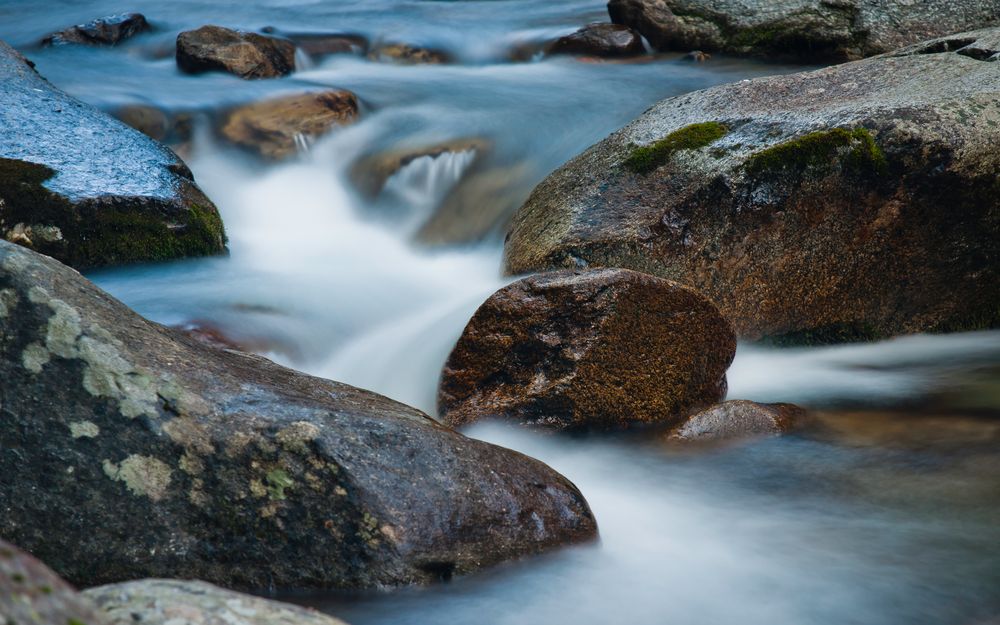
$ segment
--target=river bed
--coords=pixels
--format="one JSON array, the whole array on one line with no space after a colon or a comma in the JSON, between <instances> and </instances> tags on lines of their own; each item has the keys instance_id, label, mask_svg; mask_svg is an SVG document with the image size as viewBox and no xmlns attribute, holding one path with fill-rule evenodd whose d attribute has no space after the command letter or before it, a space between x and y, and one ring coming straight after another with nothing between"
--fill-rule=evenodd
<instances>
[{"instance_id":1,"label":"river bed","mask_svg":"<svg viewBox=\"0 0 1000 625\"><path fill-rule=\"evenodd\" d=\"M350 170L361 157L386 150L474 137L492 145L487 168L514 207L547 173L665 97L726 82L806 68L722 58L694 64L669 54L634 63L601 63L568 58L509 61L511 48L565 34L590 21L607 21L603 3L580 0L343 1L162 2L52 1L0 1L0 37L21 48L53 84L105 110L144 102L167 110L210 111L276 94L330 86L352 89L363 102L362 120L328 135L288 162L267 165L218 142L202 127L185 156L199 184L220 208L230 239L230 256L93 272L91 279L145 316L170 325L213 327L285 365L380 392L433 414L438 373L450 349L478 304L510 279L501 276L502 219L471 239L444 246L419 243L416 233L471 166L460 154L418 159L389 180L388 191L373 200L353 185ZM569 438L537 435L490 424L466 432L542 459L575 482L590 502L601 528L601 543L527 560L433 587L360 594L292 594L286 598L319 607L355 625L425 623L528 624L585 623L987 625L1000 615L1000 331L939 336L912 336L875 344L777 350L742 344L729 374L730 398L796 402L814 411L805 429L791 436L712 448L678 448L649 435ZM347 55L301 60L300 71L285 79L248 82L226 75L184 76L165 55L178 31L208 23L251 29L272 26L284 32L355 32L373 41L403 41L447 49L457 63L439 66L400 66ZM114 49L32 46L47 32L123 9L145 12L156 30ZM476 219L472 210L453 219Z\"/></svg>"}]
</instances>

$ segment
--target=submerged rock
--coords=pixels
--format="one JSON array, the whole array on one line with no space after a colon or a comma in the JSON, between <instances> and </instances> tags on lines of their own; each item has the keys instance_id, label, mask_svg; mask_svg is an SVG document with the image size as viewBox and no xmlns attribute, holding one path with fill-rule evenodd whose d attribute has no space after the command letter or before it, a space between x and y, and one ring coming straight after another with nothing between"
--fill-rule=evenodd
<instances>
[{"instance_id":1,"label":"submerged rock","mask_svg":"<svg viewBox=\"0 0 1000 625\"><path fill-rule=\"evenodd\" d=\"M370 59L381 61L389 61L402 64L414 65L419 64L444 64L449 63L453 60L451 55L446 51L402 43L386 43L376 46L369 54Z\"/></svg>"},{"instance_id":2,"label":"submerged rock","mask_svg":"<svg viewBox=\"0 0 1000 625\"><path fill-rule=\"evenodd\" d=\"M208 347L178 331L148 322L65 266L21 247L0 241L0 403L5 427L0 428L0 511L0 535L29 549L70 581L85 586L146 577L196 578L234 588L357 588L432 581L596 536L595 522L582 495L572 484L543 464L518 453L464 437L414 409L361 389L295 372L253 355Z\"/></svg>"},{"instance_id":3,"label":"submerged rock","mask_svg":"<svg viewBox=\"0 0 1000 625\"><path fill-rule=\"evenodd\" d=\"M257 102L239 107L227 114L220 130L222 136L230 142L252 150L264 157L274 159L285 158L335 127L352 123L359 116L358 98L348 90L330 90L322 92L288 95Z\"/></svg>"},{"instance_id":4,"label":"submerged rock","mask_svg":"<svg viewBox=\"0 0 1000 625\"><path fill-rule=\"evenodd\" d=\"M696 49L817 59L851 60L890 51L922 40L1000 23L1000 5L994 0L921 0L917 2L887 2L883 0L784 0L777 2L770 0L610 0L608 8L612 21L636 28L656 49L682 51Z\"/></svg>"},{"instance_id":5,"label":"submerged rock","mask_svg":"<svg viewBox=\"0 0 1000 625\"><path fill-rule=\"evenodd\" d=\"M581 55L604 57L624 57L640 55L645 53L645 48L640 35L630 27L617 24L596 23L588 25L569 35L559 38L550 45L546 51L550 54L558 54Z\"/></svg>"},{"instance_id":6,"label":"submerged rock","mask_svg":"<svg viewBox=\"0 0 1000 625\"><path fill-rule=\"evenodd\" d=\"M437 158L448 154L475 153L477 158L489 151L492 145L486 140L478 138L466 138L410 148L396 148L362 157L351 167L350 176L355 185L368 196L375 196L382 190L388 179L408 165L421 158Z\"/></svg>"},{"instance_id":7,"label":"submerged rock","mask_svg":"<svg viewBox=\"0 0 1000 625\"><path fill-rule=\"evenodd\" d=\"M6 130L0 137L0 237L31 248L78 268L214 254L225 251L225 237L218 211L195 184L188 168L169 150L105 114L56 89L34 71L27 60L0 41L0 126Z\"/></svg>"},{"instance_id":8,"label":"submerged rock","mask_svg":"<svg viewBox=\"0 0 1000 625\"><path fill-rule=\"evenodd\" d=\"M56 45L73 43L91 45L116 45L122 41L142 32L149 30L150 26L144 16L138 13L123 13L93 20L87 23L76 25L61 31L49 35L42 40L42 45Z\"/></svg>"},{"instance_id":9,"label":"submerged rock","mask_svg":"<svg viewBox=\"0 0 1000 625\"><path fill-rule=\"evenodd\" d=\"M0 539L0 620L9 625L112 625L88 598L82 596L37 559Z\"/></svg>"},{"instance_id":10,"label":"submerged rock","mask_svg":"<svg viewBox=\"0 0 1000 625\"><path fill-rule=\"evenodd\" d=\"M86 589L83 594L95 602L106 614L109 625L244 625L344 625L343 621L330 617L315 610L227 590L204 582L155 579L146 579Z\"/></svg>"},{"instance_id":11,"label":"submerged rock","mask_svg":"<svg viewBox=\"0 0 1000 625\"><path fill-rule=\"evenodd\" d=\"M662 101L629 125L581 154L543 181L513 219L505 249L507 271L514 274L562 267L625 266L693 286L714 301L743 337L790 343L814 343L877 338L920 331L949 331L1000 326L1000 124L1000 85L995 64L978 59L1000 48L1000 27L933 40L896 53L812 72L743 81Z\"/></svg>"},{"instance_id":12,"label":"submerged rock","mask_svg":"<svg viewBox=\"0 0 1000 625\"><path fill-rule=\"evenodd\" d=\"M189 111L170 111L146 104L129 104L117 108L111 111L112 115L127 125L141 132L152 139L171 146L175 149L190 142L193 136L194 126L194 113Z\"/></svg>"},{"instance_id":13,"label":"submerged rock","mask_svg":"<svg viewBox=\"0 0 1000 625\"><path fill-rule=\"evenodd\" d=\"M288 40L210 25L195 30L180 32L176 42L176 63L183 72L195 74L211 71L229 72L245 79L256 79L280 77L292 73L295 68L295 45Z\"/></svg>"},{"instance_id":14,"label":"submerged rock","mask_svg":"<svg viewBox=\"0 0 1000 625\"><path fill-rule=\"evenodd\" d=\"M363 55L368 53L369 43L365 36L355 33L307 33L297 32L287 33L279 31L272 27L262 29L265 33L278 35L293 42L299 50L316 59L335 54L356 54Z\"/></svg>"},{"instance_id":15,"label":"submerged rock","mask_svg":"<svg viewBox=\"0 0 1000 625\"><path fill-rule=\"evenodd\" d=\"M445 422L458 427L483 419L503 419L527 425L555 429L621 428L634 424L675 421L694 409L720 401L726 393L725 373L734 356L736 345L732 329L710 302L694 291L672 282L622 268L587 271L564 271L526 277L496 292L475 312L446 363L439 387L439 408Z\"/></svg>"},{"instance_id":16,"label":"submerged rock","mask_svg":"<svg viewBox=\"0 0 1000 625\"><path fill-rule=\"evenodd\" d=\"M729 439L783 434L794 428L805 413L803 409L793 404L782 403L772 404L763 404L745 400L733 400L724 402L690 416L678 427L670 433L669 439L693 441L713 441Z\"/></svg>"}]
</instances>

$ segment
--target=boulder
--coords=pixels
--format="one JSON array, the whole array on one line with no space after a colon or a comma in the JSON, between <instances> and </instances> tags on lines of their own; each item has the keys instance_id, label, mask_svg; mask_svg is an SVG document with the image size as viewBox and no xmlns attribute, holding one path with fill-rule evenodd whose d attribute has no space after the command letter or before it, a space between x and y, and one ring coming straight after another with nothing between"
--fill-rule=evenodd
<instances>
[{"instance_id":1,"label":"boulder","mask_svg":"<svg viewBox=\"0 0 1000 625\"><path fill-rule=\"evenodd\" d=\"M68 44L105 45L115 45L135 35L149 30L150 26L144 16L138 13L124 13L96 19L84 24L79 24L49 35L42 40L42 46Z\"/></svg>"},{"instance_id":2,"label":"boulder","mask_svg":"<svg viewBox=\"0 0 1000 625\"><path fill-rule=\"evenodd\" d=\"M817 343L875 339L904 333L1000 327L1000 150L1000 83L996 64L982 61L1000 48L1000 27L927 42L896 53L810 72L742 81L662 101L632 123L581 154L544 180L513 218L505 248L507 273L515 274L565 267L611 266L632 268L690 285L713 300L742 337L788 343Z\"/></svg>"},{"instance_id":3,"label":"boulder","mask_svg":"<svg viewBox=\"0 0 1000 625\"><path fill-rule=\"evenodd\" d=\"M29 549L72 583L87 586L147 577L199 579L236 589L359 588L434 581L507 560L596 537L596 524L582 495L570 482L541 463L515 452L464 437L417 410L349 385L304 375L243 352L210 348L176 330L148 322L65 266L21 247L0 241L0 457L4 486L0 491L0 536Z\"/></svg>"},{"instance_id":4,"label":"boulder","mask_svg":"<svg viewBox=\"0 0 1000 625\"><path fill-rule=\"evenodd\" d=\"M0 539L0 622L11 625L111 625L92 601L82 596L40 561L10 544Z\"/></svg>"},{"instance_id":5,"label":"boulder","mask_svg":"<svg viewBox=\"0 0 1000 625\"><path fill-rule=\"evenodd\" d=\"M221 135L230 142L253 151L266 158L279 159L292 155L311 141L338 126L349 124L357 119L359 112L358 98L348 90L328 90L320 92L289 95L265 100L238 107L226 115L220 130Z\"/></svg>"},{"instance_id":6,"label":"boulder","mask_svg":"<svg viewBox=\"0 0 1000 625\"><path fill-rule=\"evenodd\" d=\"M548 54L556 55L563 54L612 58L617 57L626 57L640 55L645 53L645 48L640 35L630 27L618 24L594 23L586 26L569 35L559 38L546 48Z\"/></svg>"},{"instance_id":7,"label":"boulder","mask_svg":"<svg viewBox=\"0 0 1000 625\"><path fill-rule=\"evenodd\" d=\"M994 0L923 0L916 2L887 2L883 0L641 0L610 0L608 8L612 21L635 28L657 49L683 51L697 49L734 53L792 57L809 60L853 60L889 51L924 40L970 29L1000 24L1000 5Z\"/></svg>"},{"instance_id":8,"label":"boulder","mask_svg":"<svg viewBox=\"0 0 1000 625\"><path fill-rule=\"evenodd\" d=\"M295 44L284 39L209 25L197 29L179 33L176 43L176 61L179 69L187 73L194 74L212 71L228 72L245 79L273 78L288 75L295 70Z\"/></svg>"},{"instance_id":9,"label":"boulder","mask_svg":"<svg viewBox=\"0 0 1000 625\"><path fill-rule=\"evenodd\" d=\"M534 427L563 430L624 428L634 424L674 422L694 409L721 401L726 391L725 373L734 356L736 344L732 329L713 304L693 290L669 281L620 268L582 271L561 271L526 277L496 292L475 312L445 364L439 388L439 411L446 422L457 427L483 419L500 419Z\"/></svg>"},{"instance_id":10,"label":"boulder","mask_svg":"<svg viewBox=\"0 0 1000 625\"><path fill-rule=\"evenodd\" d=\"M242 625L344 625L343 621L330 617L315 610L227 590L205 582L156 579L145 579L136 581L100 586L86 590L83 594L97 604L106 614L108 625Z\"/></svg>"},{"instance_id":11,"label":"boulder","mask_svg":"<svg viewBox=\"0 0 1000 625\"><path fill-rule=\"evenodd\" d=\"M385 43L377 46L368 54L370 59L380 61L388 61L406 65L425 64L444 64L452 62L452 56L445 51L431 48L402 43Z\"/></svg>"},{"instance_id":12,"label":"boulder","mask_svg":"<svg viewBox=\"0 0 1000 625\"><path fill-rule=\"evenodd\" d=\"M105 114L60 91L38 75L26 59L0 41L0 126L6 130L0 136L0 238L20 243L78 268L216 254L225 250L225 234L216 208L197 187L188 168L173 152Z\"/></svg>"},{"instance_id":13,"label":"boulder","mask_svg":"<svg viewBox=\"0 0 1000 625\"><path fill-rule=\"evenodd\" d=\"M689 441L713 441L783 434L793 429L805 413L803 409L793 404L783 403L763 404L745 400L734 400L724 402L690 416L669 434L669 439Z\"/></svg>"}]
</instances>

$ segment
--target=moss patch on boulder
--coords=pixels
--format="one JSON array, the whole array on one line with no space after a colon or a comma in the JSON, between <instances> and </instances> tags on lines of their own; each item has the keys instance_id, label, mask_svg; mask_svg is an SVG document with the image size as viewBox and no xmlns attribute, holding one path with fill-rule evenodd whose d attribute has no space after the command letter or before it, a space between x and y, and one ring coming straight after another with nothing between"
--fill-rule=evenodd
<instances>
[{"instance_id":1,"label":"moss patch on boulder","mask_svg":"<svg viewBox=\"0 0 1000 625\"><path fill-rule=\"evenodd\" d=\"M721 123L715 121L692 124L681 128L671 133L662 139L648 146L635 147L623 163L628 170L638 174L647 174L667 163L676 152L684 150L695 150L706 146L724 137L729 131L728 127Z\"/></svg>"},{"instance_id":2,"label":"moss patch on boulder","mask_svg":"<svg viewBox=\"0 0 1000 625\"><path fill-rule=\"evenodd\" d=\"M887 159L869 131L863 127L854 129L835 128L827 130L812 132L778 144L754 154L747 159L744 170L753 177L774 173L801 173L812 168L826 168L838 160L847 169L859 174L883 174L887 169Z\"/></svg>"}]
</instances>

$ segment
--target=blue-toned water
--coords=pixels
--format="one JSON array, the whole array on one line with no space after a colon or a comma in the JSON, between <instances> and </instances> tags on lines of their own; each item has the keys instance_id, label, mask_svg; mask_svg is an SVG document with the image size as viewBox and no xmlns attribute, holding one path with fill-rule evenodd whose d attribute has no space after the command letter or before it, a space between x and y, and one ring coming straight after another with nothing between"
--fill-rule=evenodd
<instances>
[{"instance_id":1,"label":"blue-toned water","mask_svg":"<svg viewBox=\"0 0 1000 625\"><path fill-rule=\"evenodd\" d=\"M333 132L287 162L264 164L219 142L206 122L183 152L199 183L220 208L230 237L231 256L95 272L93 280L146 316L168 324L208 327L290 366L378 391L433 413L437 373L474 308L505 282L499 271L504 220L544 175L665 97L717 84L802 68L720 58L696 65L669 54L629 64L562 58L510 62L510 52L607 18L602 2L505 0L209 1L0 0L0 37L23 50L54 85L109 111L131 104L149 104L204 120L227 107L277 94L324 87L351 88L363 102L360 122ZM468 432L541 458L578 483L601 524L601 543L512 564L434 587L355 595L290 595L358 625L407 623L706 625L986 625L1000 616L1000 403L996 381L1000 366L1000 332L936 337L907 337L881 344L778 351L742 345L730 373L730 396L765 401L794 401L815 410L807 429L791 436L711 449L676 448L647 436L562 439L485 425ZM456 63L438 66L400 66L349 55L300 60L300 70L288 78L248 82L223 74L187 76L177 72L171 53L176 32L209 23L255 30L269 25L283 32L352 32L379 41L412 43L446 50ZM114 48L38 48L34 44L52 30L122 10L143 11L156 29ZM372 154L470 139L488 150L417 159L391 178L375 199L358 189L351 171ZM452 245L428 245L420 231L435 214ZM459 183L469 191L465 201L439 211Z\"/></svg>"}]
</instances>

